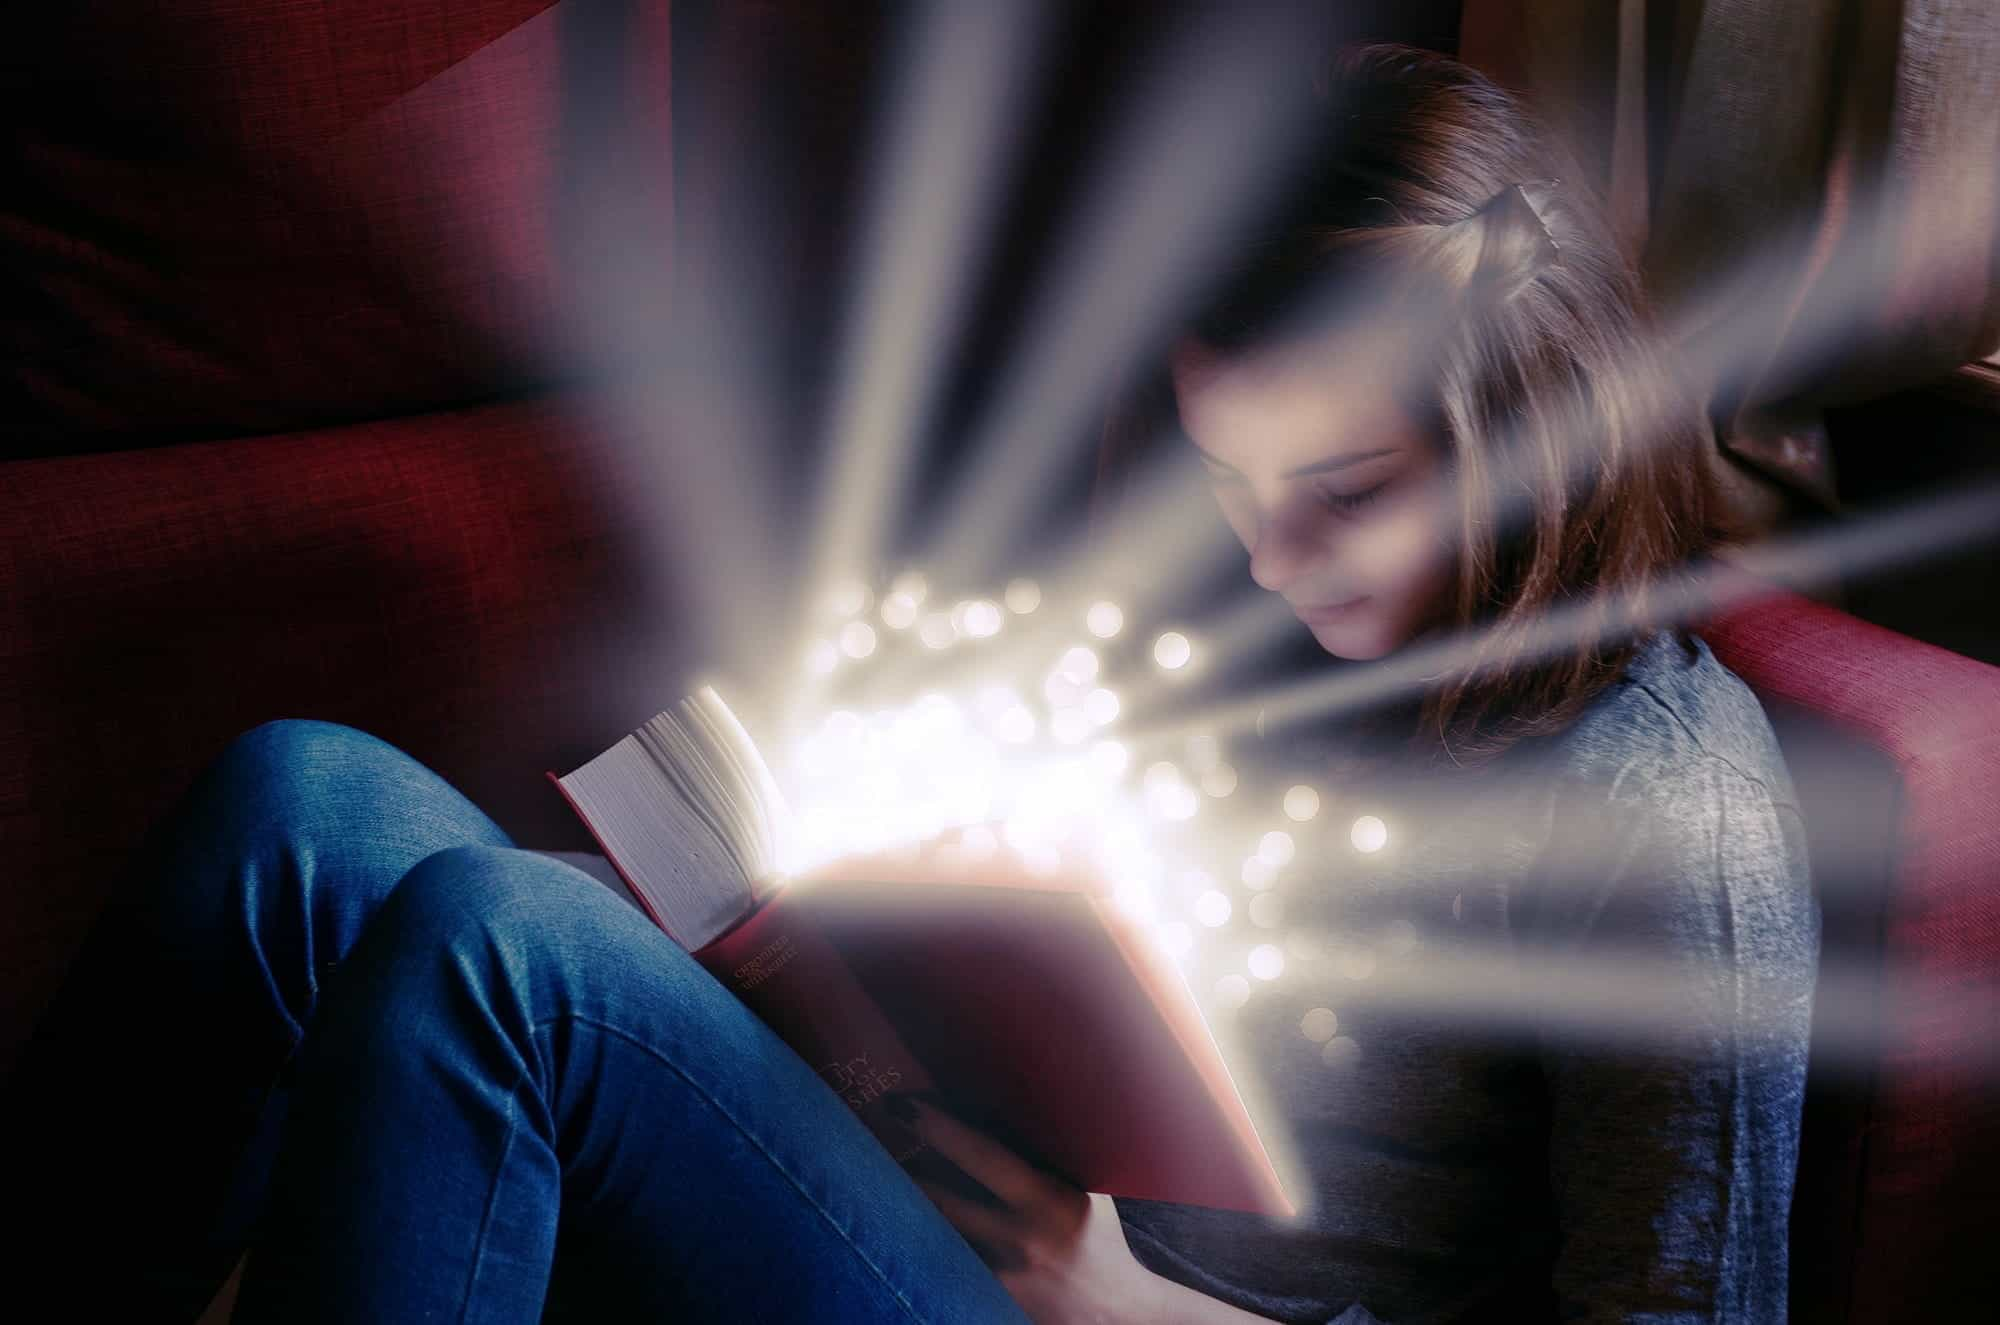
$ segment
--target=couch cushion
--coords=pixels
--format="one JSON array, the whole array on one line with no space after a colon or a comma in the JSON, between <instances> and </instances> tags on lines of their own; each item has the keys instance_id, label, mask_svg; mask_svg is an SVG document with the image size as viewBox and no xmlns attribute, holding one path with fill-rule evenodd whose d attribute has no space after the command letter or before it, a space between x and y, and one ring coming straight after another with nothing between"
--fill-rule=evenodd
<instances>
[{"instance_id":1,"label":"couch cushion","mask_svg":"<svg viewBox=\"0 0 2000 1325\"><path fill-rule=\"evenodd\" d=\"M593 756L680 692L681 665L670 640L648 624L672 620L655 576L585 431L566 408L546 402L509 404L312 433L0 464L10 519L0 523L0 982L0 1073L5 1071L143 830L235 733L270 717L305 716L347 722L382 735L438 769L530 845L587 844L540 774Z\"/></svg>"},{"instance_id":2,"label":"couch cushion","mask_svg":"<svg viewBox=\"0 0 2000 1325\"><path fill-rule=\"evenodd\" d=\"M1880 628L1806 599L1779 594L1747 603L1703 631L1719 657L1753 687L1774 715L1800 790L1828 922L1795 1224L1794 1288L1803 1318L1822 1320L1947 1319L2000 1293L2000 1269L1985 1234L2000 1211L2000 1050L1993 1033L2000 1002L2000 698L2000 670Z\"/></svg>"},{"instance_id":3,"label":"couch cushion","mask_svg":"<svg viewBox=\"0 0 2000 1325\"><path fill-rule=\"evenodd\" d=\"M551 219L565 7L542 0L297 0L279 5L210 0L159 6L83 0L11 13L0 76L0 455L22 456L296 429L484 399L545 383L551 372L545 341L554 295ZM665 0L647 0L628 53L646 71L663 198L667 187Z\"/></svg>"}]
</instances>

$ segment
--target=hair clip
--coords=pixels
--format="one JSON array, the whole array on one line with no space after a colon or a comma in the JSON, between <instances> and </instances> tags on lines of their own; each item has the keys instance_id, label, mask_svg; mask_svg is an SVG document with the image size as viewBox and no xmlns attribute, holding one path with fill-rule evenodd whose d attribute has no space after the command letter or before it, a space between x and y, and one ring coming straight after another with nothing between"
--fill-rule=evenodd
<instances>
[{"instance_id":1,"label":"hair clip","mask_svg":"<svg viewBox=\"0 0 2000 1325\"><path fill-rule=\"evenodd\" d=\"M1472 284L1504 299L1519 291L1549 266L1561 262L1561 250L1530 190L1552 190L1561 183L1556 178L1509 185L1454 227L1475 226L1479 237L1479 251Z\"/></svg>"}]
</instances>

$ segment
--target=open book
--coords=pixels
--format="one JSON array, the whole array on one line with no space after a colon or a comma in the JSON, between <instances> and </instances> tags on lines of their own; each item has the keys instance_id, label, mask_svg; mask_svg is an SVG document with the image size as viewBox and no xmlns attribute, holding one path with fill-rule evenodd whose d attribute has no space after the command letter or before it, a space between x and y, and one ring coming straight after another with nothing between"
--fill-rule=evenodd
<instances>
[{"instance_id":1,"label":"open book","mask_svg":"<svg viewBox=\"0 0 2000 1325\"><path fill-rule=\"evenodd\" d=\"M891 1092L934 1090L948 1108L1086 1191L1287 1216L1295 1211L1178 968L1099 880L1076 868L1036 874L1003 853L978 862L915 851L835 861L786 880L777 872L788 810L751 738L713 690L704 688L564 777L549 775L588 827L639 906L814 1067L897 1157L907 1163L921 1146L881 1105Z\"/></svg>"}]
</instances>

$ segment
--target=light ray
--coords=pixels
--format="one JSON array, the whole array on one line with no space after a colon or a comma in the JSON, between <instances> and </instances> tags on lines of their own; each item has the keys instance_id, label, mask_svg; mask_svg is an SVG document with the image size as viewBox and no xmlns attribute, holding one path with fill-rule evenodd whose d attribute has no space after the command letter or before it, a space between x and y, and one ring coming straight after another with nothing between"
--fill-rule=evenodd
<instances>
[{"instance_id":1,"label":"light ray","mask_svg":"<svg viewBox=\"0 0 2000 1325\"><path fill-rule=\"evenodd\" d=\"M854 264L862 279L837 344L840 359L828 437L828 482L807 564L829 580L866 573L883 552L882 541L897 525L914 466L914 446L945 378L944 352L955 338L1001 213L999 192L1026 116L1022 104L1044 18L1042 7L950 0L923 8L899 58L887 103Z\"/></svg>"},{"instance_id":2,"label":"light ray","mask_svg":"<svg viewBox=\"0 0 2000 1325\"><path fill-rule=\"evenodd\" d=\"M2000 481L1928 496L1844 525L1769 540L1732 552L1729 561L1685 569L1649 591L1644 602L1629 593L1600 594L1545 613L1521 641L1525 659L1554 657L1599 634L1606 624L1694 625L1781 586L1808 592L1844 577L1885 574L1955 548L1992 538L2000 527ZM1134 741L1170 739L1178 733L1247 730L1260 721L1280 727L1304 719L1330 716L1420 694L1443 677L1469 671L1485 660L1483 632L1476 630L1414 645L1366 667L1330 668L1326 676L1302 679L1128 732Z\"/></svg>"},{"instance_id":3,"label":"light ray","mask_svg":"<svg viewBox=\"0 0 2000 1325\"><path fill-rule=\"evenodd\" d=\"M941 535L928 558L964 579L988 573L1078 439L1093 436L1104 384L1117 379L1180 313L1202 273L1216 270L1218 255L1247 231L1315 127L1305 80L1272 79L1270 70L1290 67L1303 41L1324 42L1326 18L1302 6L1239 9L1202 6L1175 22L1165 47L1089 175L1090 186L1002 365L990 405L966 445L968 464L938 506L930 527Z\"/></svg>"}]
</instances>

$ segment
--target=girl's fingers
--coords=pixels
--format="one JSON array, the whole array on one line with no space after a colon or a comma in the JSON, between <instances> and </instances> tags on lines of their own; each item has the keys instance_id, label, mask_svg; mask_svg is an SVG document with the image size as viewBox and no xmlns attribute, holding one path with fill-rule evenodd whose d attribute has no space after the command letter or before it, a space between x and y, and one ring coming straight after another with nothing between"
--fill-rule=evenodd
<instances>
[{"instance_id":1,"label":"girl's fingers","mask_svg":"<svg viewBox=\"0 0 2000 1325\"><path fill-rule=\"evenodd\" d=\"M1012 1255L1017 1237L1015 1222L1006 1210L964 1196L933 1182L919 1178L918 1185L949 1222L971 1243L1004 1260Z\"/></svg>"},{"instance_id":2,"label":"girl's fingers","mask_svg":"<svg viewBox=\"0 0 2000 1325\"><path fill-rule=\"evenodd\" d=\"M1058 1190L1053 1179L986 1134L926 1102L911 1100L917 1107L911 1125L931 1145L1007 1205L1031 1209L1048 1201Z\"/></svg>"}]
</instances>

